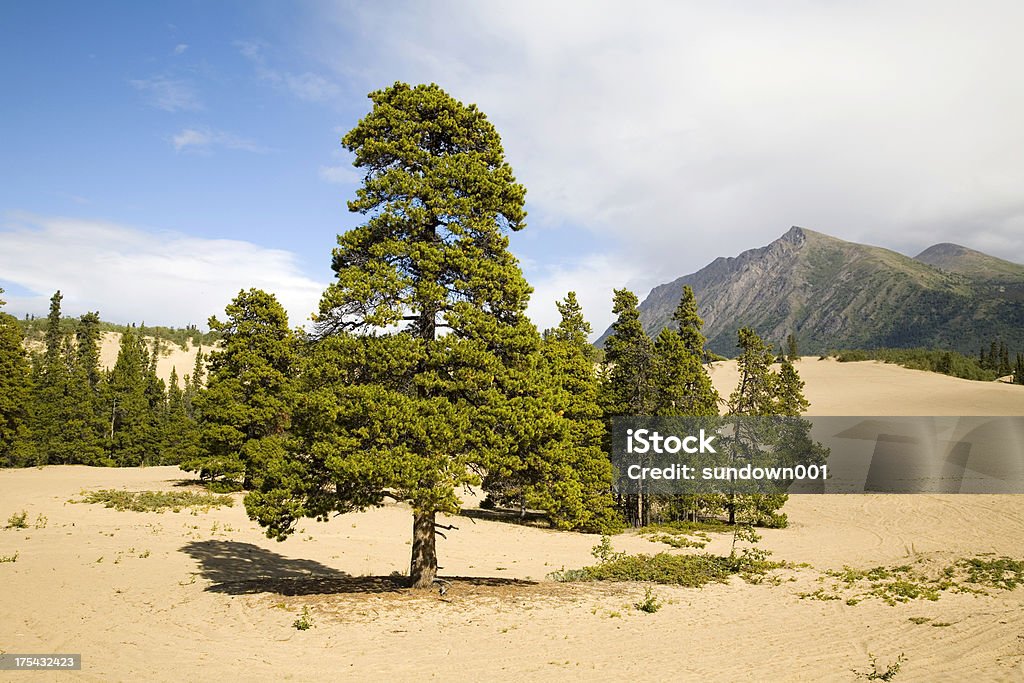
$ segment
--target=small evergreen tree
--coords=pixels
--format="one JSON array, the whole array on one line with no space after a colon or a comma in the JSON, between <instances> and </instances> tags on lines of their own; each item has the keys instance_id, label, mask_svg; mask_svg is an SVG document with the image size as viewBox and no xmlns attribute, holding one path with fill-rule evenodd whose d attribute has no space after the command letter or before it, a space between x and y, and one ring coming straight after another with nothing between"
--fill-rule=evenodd
<instances>
[{"instance_id":1,"label":"small evergreen tree","mask_svg":"<svg viewBox=\"0 0 1024 683\"><path fill-rule=\"evenodd\" d=\"M795 362L799 360L799 349L798 340L795 334L791 333L787 336L786 349L786 359L791 362Z\"/></svg>"},{"instance_id":2,"label":"small evergreen tree","mask_svg":"<svg viewBox=\"0 0 1024 683\"><path fill-rule=\"evenodd\" d=\"M0 311L0 467L24 466L32 462L34 455L31 439L30 426L31 417L29 410L31 399L30 368L22 345L23 335L14 317ZM6 304L0 299L0 308Z\"/></svg>"},{"instance_id":3,"label":"small evergreen tree","mask_svg":"<svg viewBox=\"0 0 1024 683\"><path fill-rule=\"evenodd\" d=\"M256 289L241 292L225 309L227 318L223 323L215 317L209 318L210 329L221 334L222 346L209 355L210 372L206 390L193 398L200 417L200 451L198 457L185 462L182 468L199 472L202 478L235 481L251 489L254 472L283 447L291 421L295 398L293 376L296 366L296 339L288 324L287 314L274 295ZM198 356L193 374L193 392L198 377L202 374L202 359ZM182 410L187 414L182 396Z\"/></svg>"},{"instance_id":4,"label":"small evergreen tree","mask_svg":"<svg viewBox=\"0 0 1024 683\"><path fill-rule=\"evenodd\" d=\"M143 341L137 336L134 325L122 334L118 356L109 374L106 411L111 458L117 466L139 466L158 462L160 451L160 433L152 400L155 393L150 375L150 358Z\"/></svg>"},{"instance_id":5,"label":"small evergreen tree","mask_svg":"<svg viewBox=\"0 0 1024 683\"><path fill-rule=\"evenodd\" d=\"M561 443L554 443L548 461L548 475L540 480L535 493L537 507L547 511L557 527L611 531L621 524L611 494L611 464L603 448L605 429L599 404L599 386L593 358L593 348L587 340L592 328L584 317L575 292L569 292L565 300L556 304L561 316L560 324L545 335L541 348L544 369L554 385L553 407L566 424L566 433Z\"/></svg>"}]
</instances>

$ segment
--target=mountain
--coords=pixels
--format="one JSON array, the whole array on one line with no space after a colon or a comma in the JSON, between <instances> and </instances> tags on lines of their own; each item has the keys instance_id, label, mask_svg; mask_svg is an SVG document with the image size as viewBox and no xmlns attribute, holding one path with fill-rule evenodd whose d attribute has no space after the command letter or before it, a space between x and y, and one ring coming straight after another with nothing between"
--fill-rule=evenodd
<instances>
[{"instance_id":1,"label":"mountain","mask_svg":"<svg viewBox=\"0 0 1024 683\"><path fill-rule=\"evenodd\" d=\"M955 245L935 245L913 258L882 248L849 242L795 226L774 242L729 258L719 257L701 270L654 288L640 306L641 320L652 337L668 324L685 284L694 289L710 349L722 355L735 355L737 328L751 326L767 341L780 345L791 332L797 335L802 353L818 353L838 349L907 348L914 347L945 348L973 355L996 338L1005 341L1010 348L1024 350L1024 267ZM597 342L602 345L610 330Z\"/></svg>"},{"instance_id":2,"label":"mountain","mask_svg":"<svg viewBox=\"0 0 1024 683\"><path fill-rule=\"evenodd\" d=\"M993 282L1016 283L1024 282L1024 265L1009 262L957 244L943 243L931 246L917 255L915 259L939 269L964 276L978 281Z\"/></svg>"}]
</instances>

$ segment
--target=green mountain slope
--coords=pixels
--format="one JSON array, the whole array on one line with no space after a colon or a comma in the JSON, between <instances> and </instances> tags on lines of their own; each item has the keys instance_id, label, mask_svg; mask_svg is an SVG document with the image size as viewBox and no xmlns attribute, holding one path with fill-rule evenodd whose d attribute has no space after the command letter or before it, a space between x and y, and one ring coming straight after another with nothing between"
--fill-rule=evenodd
<instances>
[{"instance_id":1,"label":"green mountain slope","mask_svg":"<svg viewBox=\"0 0 1024 683\"><path fill-rule=\"evenodd\" d=\"M719 258L699 271L653 289L640 307L642 323L653 337L668 323L684 285L689 284L695 291L711 350L730 357L734 353L737 328L750 325L766 339L779 345L790 332L796 333L803 353L819 353L830 349L930 347L956 350L972 355L996 337L1014 348L1024 347L1024 280L986 278L984 261L973 256L933 259L947 268L958 267L966 272L951 271L886 249L844 241L811 230L795 227L766 247L750 250L732 258ZM1024 271L1024 267L993 259Z\"/></svg>"}]
</instances>

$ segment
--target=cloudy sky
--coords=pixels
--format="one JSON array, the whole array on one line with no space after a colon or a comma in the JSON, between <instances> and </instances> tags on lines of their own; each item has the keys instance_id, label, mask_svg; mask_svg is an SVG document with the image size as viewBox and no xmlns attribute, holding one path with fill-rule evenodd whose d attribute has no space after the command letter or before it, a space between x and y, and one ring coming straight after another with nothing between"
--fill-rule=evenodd
<instances>
[{"instance_id":1,"label":"cloudy sky","mask_svg":"<svg viewBox=\"0 0 1024 683\"><path fill-rule=\"evenodd\" d=\"M67 315L98 309L105 320L173 325L202 324L242 288L257 286L277 293L298 325L309 316L330 276L330 251L338 234L359 221L344 209L359 179L338 140L368 109L367 93L396 81L437 83L464 102L476 102L497 126L518 179L528 188L529 227L510 239L535 292L531 313L541 327L555 322L554 300L575 288L597 333L610 321L610 289L627 284L643 297L652 286L700 268L714 258L769 243L794 224L913 255L931 244L948 240L1024 263L1024 41L1019 40L1024 4L1017 2L594 2L378 2L58 3L42 1L0 4L0 166L0 279L9 312L44 314L50 293L62 289Z\"/></svg>"}]
</instances>

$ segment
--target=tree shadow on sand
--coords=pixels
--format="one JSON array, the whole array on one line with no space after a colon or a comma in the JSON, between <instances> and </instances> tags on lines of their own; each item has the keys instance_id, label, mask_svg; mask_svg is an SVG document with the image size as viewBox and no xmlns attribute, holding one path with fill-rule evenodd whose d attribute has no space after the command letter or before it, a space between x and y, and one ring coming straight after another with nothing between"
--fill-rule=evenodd
<instances>
[{"instance_id":1,"label":"tree shadow on sand","mask_svg":"<svg viewBox=\"0 0 1024 683\"><path fill-rule=\"evenodd\" d=\"M207 540L189 542L180 549L199 563L201 576L212 583L204 590L233 595L271 593L287 596L296 596L353 593L390 593L408 590L408 578L397 574L390 576L354 576L311 560L291 559L252 544L232 541ZM443 577L444 583L459 583L474 586L498 586L533 585L535 582L493 577Z\"/></svg>"}]
</instances>

